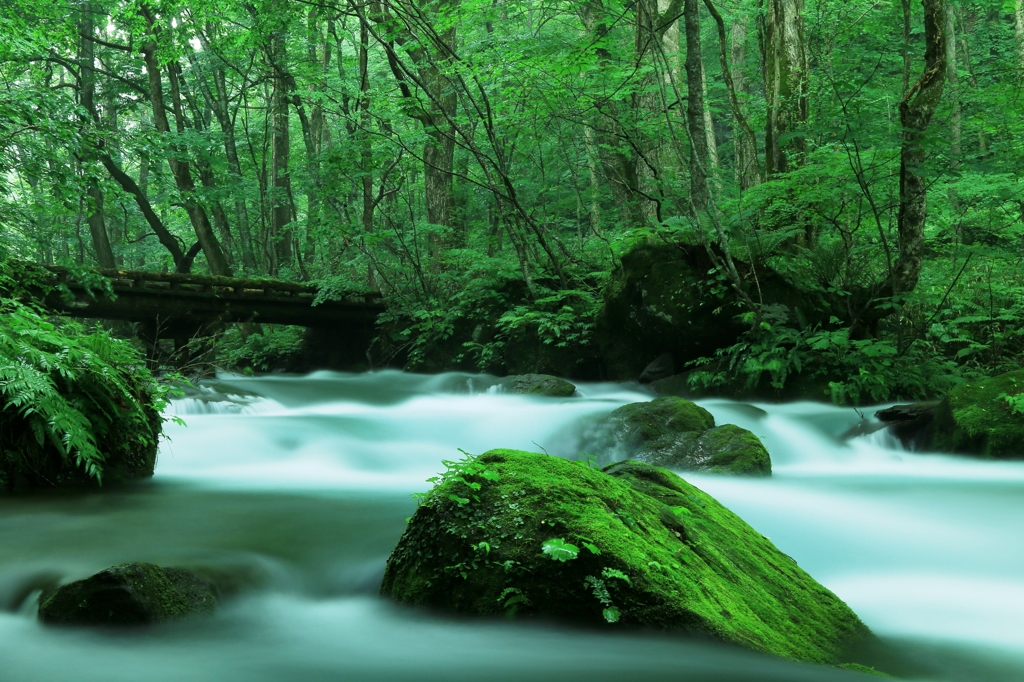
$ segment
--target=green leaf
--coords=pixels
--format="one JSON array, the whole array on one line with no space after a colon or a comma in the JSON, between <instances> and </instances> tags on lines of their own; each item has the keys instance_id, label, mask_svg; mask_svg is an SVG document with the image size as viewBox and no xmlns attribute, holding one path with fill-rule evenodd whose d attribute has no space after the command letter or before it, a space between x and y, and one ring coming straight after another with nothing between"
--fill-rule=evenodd
<instances>
[{"instance_id":1,"label":"green leaf","mask_svg":"<svg viewBox=\"0 0 1024 682\"><path fill-rule=\"evenodd\" d=\"M577 558L580 551L578 547L567 542L561 538L553 538L545 541L542 545L542 551L553 560L561 562L566 562Z\"/></svg>"}]
</instances>

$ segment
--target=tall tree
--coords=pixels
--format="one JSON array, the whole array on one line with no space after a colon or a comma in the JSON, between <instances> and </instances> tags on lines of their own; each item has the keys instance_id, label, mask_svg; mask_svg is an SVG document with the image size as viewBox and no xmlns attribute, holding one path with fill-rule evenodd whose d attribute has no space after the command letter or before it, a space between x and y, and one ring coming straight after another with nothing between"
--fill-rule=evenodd
<instances>
[{"instance_id":1,"label":"tall tree","mask_svg":"<svg viewBox=\"0 0 1024 682\"><path fill-rule=\"evenodd\" d=\"M805 0L763 0L763 14L760 19L760 29L767 119L765 143L765 164L767 175L786 172L801 163L806 151L806 145L802 128L808 117L808 65L803 14Z\"/></svg>"},{"instance_id":2,"label":"tall tree","mask_svg":"<svg viewBox=\"0 0 1024 682\"><path fill-rule=\"evenodd\" d=\"M900 120L902 126L900 164L900 180L898 222L899 254L893 270L893 292L897 294L911 291L915 288L922 269L925 248L924 229L927 217L927 179L925 175L926 151L924 147L925 132L942 97L946 76L945 0L923 0L925 36L925 68L920 78L904 95L899 104Z\"/></svg>"},{"instance_id":3,"label":"tall tree","mask_svg":"<svg viewBox=\"0 0 1024 682\"><path fill-rule=\"evenodd\" d=\"M80 48L79 71L79 92L80 102L85 112L95 112L96 80L94 40L96 8L92 2L85 2L81 8L81 16L78 27ZM104 196L98 181L87 168L88 211L87 220L94 249L100 268L115 268L116 264L105 223L104 212ZM85 128L99 121L93 121L84 116L82 123Z\"/></svg>"}]
</instances>

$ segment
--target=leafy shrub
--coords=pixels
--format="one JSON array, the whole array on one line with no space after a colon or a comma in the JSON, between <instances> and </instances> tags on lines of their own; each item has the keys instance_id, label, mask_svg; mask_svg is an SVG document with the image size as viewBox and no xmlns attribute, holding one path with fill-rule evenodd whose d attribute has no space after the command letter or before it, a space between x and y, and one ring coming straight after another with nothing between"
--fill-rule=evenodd
<instances>
[{"instance_id":1,"label":"leafy shrub","mask_svg":"<svg viewBox=\"0 0 1024 682\"><path fill-rule=\"evenodd\" d=\"M221 366L268 372L276 368L288 367L302 352L304 328L292 326L276 326L266 325L261 333L253 333L243 337L237 326L230 329L222 336L218 345L216 363Z\"/></svg>"},{"instance_id":2,"label":"leafy shrub","mask_svg":"<svg viewBox=\"0 0 1024 682\"><path fill-rule=\"evenodd\" d=\"M151 474L161 422L159 412L165 405L170 388L155 381L138 349L99 328L88 331L82 325L70 322L54 325L29 306L9 299L0 299L0 444L0 485L7 488L87 482L101 483L108 473L125 478Z\"/></svg>"},{"instance_id":3,"label":"leafy shrub","mask_svg":"<svg viewBox=\"0 0 1024 682\"><path fill-rule=\"evenodd\" d=\"M689 379L691 386L700 389L720 388L724 387L750 389L769 387L777 392L783 390L793 376L822 380L832 401L837 404L869 404L898 399L920 399L940 394L965 381L982 377L984 373L944 356L935 343L927 339L904 345L902 351L891 338L851 339L848 328L823 329L819 326L798 328L790 324L785 306L766 306L759 321L738 343L717 351L715 358L702 358L692 365L705 368L693 372ZM745 322L754 322L752 312L743 315ZM842 322L833 316L829 323L836 328Z\"/></svg>"}]
</instances>

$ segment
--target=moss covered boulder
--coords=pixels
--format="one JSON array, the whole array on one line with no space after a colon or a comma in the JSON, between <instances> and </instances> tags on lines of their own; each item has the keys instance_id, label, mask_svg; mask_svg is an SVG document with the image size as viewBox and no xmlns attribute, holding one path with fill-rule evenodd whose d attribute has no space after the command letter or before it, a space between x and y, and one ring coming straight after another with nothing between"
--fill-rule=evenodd
<instances>
[{"instance_id":1,"label":"moss covered boulder","mask_svg":"<svg viewBox=\"0 0 1024 682\"><path fill-rule=\"evenodd\" d=\"M870 635L867 628L841 600L807 574L790 557L714 499L669 471L637 462L622 462L603 471L557 457L511 450L495 450L451 466L431 492L426 495L388 561L381 593L404 603L480 615L535 615L606 627L642 626L705 635L763 652L797 660L829 664L845 663L847 647Z\"/></svg>"},{"instance_id":2,"label":"moss covered boulder","mask_svg":"<svg viewBox=\"0 0 1024 682\"><path fill-rule=\"evenodd\" d=\"M595 322L594 337L608 379L636 381L652 358L668 353L676 368L700 357L712 357L716 350L735 344L746 328L736 317L746 309L722 278L712 275L716 267L700 244L669 244L643 244L621 256L621 266L613 272L605 288L602 306ZM755 270L733 258L740 276L768 303L784 308L798 326L828 319L824 304L790 284L780 275L764 267Z\"/></svg>"},{"instance_id":3,"label":"moss covered boulder","mask_svg":"<svg viewBox=\"0 0 1024 682\"><path fill-rule=\"evenodd\" d=\"M982 381L965 384L952 390L935 408L928 439L928 449L944 452L969 454L998 459L1024 458L1024 370L1016 370Z\"/></svg>"},{"instance_id":4,"label":"moss covered boulder","mask_svg":"<svg viewBox=\"0 0 1024 682\"><path fill-rule=\"evenodd\" d=\"M575 385L561 378L544 374L523 374L507 377L502 383L506 391L517 394L535 395L555 397L572 397L576 391Z\"/></svg>"},{"instance_id":5,"label":"moss covered boulder","mask_svg":"<svg viewBox=\"0 0 1024 682\"><path fill-rule=\"evenodd\" d=\"M604 441L605 447L624 454L625 458L669 468L704 472L758 475L771 475L770 456L758 437L746 429L729 424L716 427L713 416L705 409L686 399L674 396L665 396L646 402L629 404L615 410L598 430L597 447Z\"/></svg>"},{"instance_id":6,"label":"moss covered boulder","mask_svg":"<svg viewBox=\"0 0 1024 682\"><path fill-rule=\"evenodd\" d=\"M129 563L104 570L86 579L63 585L40 602L39 617L41 621L49 625L114 626L147 625L185 617L212 613L217 603L217 593L212 584L192 572L178 568L164 568L148 563Z\"/></svg>"}]
</instances>

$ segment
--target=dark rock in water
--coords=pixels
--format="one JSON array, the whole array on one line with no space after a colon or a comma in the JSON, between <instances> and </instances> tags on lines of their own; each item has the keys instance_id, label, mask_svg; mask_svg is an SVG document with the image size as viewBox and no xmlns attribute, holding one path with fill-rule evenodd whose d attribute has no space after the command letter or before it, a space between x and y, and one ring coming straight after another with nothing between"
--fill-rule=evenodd
<instances>
[{"instance_id":1,"label":"dark rock in water","mask_svg":"<svg viewBox=\"0 0 1024 682\"><path fill-rule=\"evenodd\" d=\"M934 412L940 401L927 401L918 403L897 405L882 409L875 412L875 417L884 422L912 421L926 415L931 416Z\"/></svg>"},{"instance_id":2,"label":"dark rock in water","mask_svg":"<svg viewBox=\"0 0 1024 682\"><path fill-rule=\"evenodd\" d=\"M668 377L655 380L651 382L650 386L658 395L672 395L682 397L689 397L692 393L689 383L690 372L675 374Z\"/></svg>"},{"instance_id":3,"label":"dark rock in water","mask_svg":"<svg viewBox=\"0 0 1024 682\"><path fill-rule=\"evenodd\" d=\"M904 448L911 450L917 450L927 447L927 442L930 426L933 422L935 411L940 401L928 401L912 404L897 405L876 411L874 416L886 424L883 426L899 439Z\"/></svg>"},{"instance_id":4,"label":"dark rock in water","mask_svg":"<svg viewBox=\"0 0 1024 682\"><path fill-rule=\"evenodd\" d=\"M663 353L648 365L641 374L639 378L639 383L644 384L667 378L673 376L675 372L675 365L671 353Z\"/></svg>"},{"instance_id":5,"label":"dark rock in water","mask_svg":"<svg viewBox=\"0 0 1024 682\"><path fill-rule=\"evenodd\" d=\"M817 582L771 542L707 494L668 471L637 462L623 462L601 470L553 456L509 450L494 450L453 467L422 501L388 561L381 587L382 594L404 603L480 615L535 615L606 627L638 626L708 635L747 648L797 660L829 664L845 663L847 647L871 635L866 627L843 601Z\"/></svg>"},{"instance_id":6,"label":"dark rock in water","mask_svg":"<svg viewBox=\"0 0 1024 682\"><path fill-rule=\"evenodd\" d=\"M555 397L571 397L576 391L575 385L563 379L554 376L541 374L525 374L508 377L501 383L509 393L539 395Z\"/></svg>"},{"instance_id":7,"label":"dark rock in water","mask_svg":"<svg viewBox=\"0 0 1024 682\"><path fill-rule=\"evenodd\" d=\"M715 427L713 415L694 403L679 397L667 396L647 402L626 405L612 412L607 421L607 429L628 458L668 468L714 473L771 475L771 457L756 435L733 424Z\"/></svg>"},{"instance_id":8,"label":"dark rock in water","mask_svg":"<svg viewBox=\"0 0 1024 682\"><path fill-rule=\"evenodd\" d=\"M64 585L40 602L39 616L41 621L50 625L112 626L147 625L194 615L213 613L217 600L217 593L212 584L192 572L177 568L164 568L148 563L130 563L109 568L86 579Z\"/></svg>"},{"instance_id":9,"label":"dark rock in water","mask_svg":"<svg viewBox=\"0 0 1024 682\"><path fill-rule=\"evenodd\" d=\"M969 454L998 459L1024 459L1024 370L1015 370L986 380L965 384L954 389L937 404L927 438L927 449L943 452Z\"/></svg>"}]
</instances>

